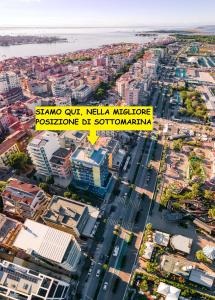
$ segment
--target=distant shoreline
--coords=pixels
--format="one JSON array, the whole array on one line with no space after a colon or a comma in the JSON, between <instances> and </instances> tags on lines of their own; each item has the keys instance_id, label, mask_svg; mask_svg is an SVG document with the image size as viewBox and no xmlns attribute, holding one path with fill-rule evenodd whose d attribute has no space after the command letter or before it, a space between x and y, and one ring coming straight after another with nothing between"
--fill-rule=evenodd
<instances>
[{"instance_id":1,"label":"distant shoreline","mask_svg":"<svg viewBox=\"0 0 215 300\"><path fill-rule=\"evenodd\" d=\"M52 36L54 37L49 36L51 37L45 36L47 37L38 36L30 35L32 36L19 35L15 36L7 35L3 35L1 36L0 37L0 46L6 47L9 46L19 45L36 44L43 44L62 43L67 42L69 41L65 38L59 37Z\"/></svg>"}]
</instances>

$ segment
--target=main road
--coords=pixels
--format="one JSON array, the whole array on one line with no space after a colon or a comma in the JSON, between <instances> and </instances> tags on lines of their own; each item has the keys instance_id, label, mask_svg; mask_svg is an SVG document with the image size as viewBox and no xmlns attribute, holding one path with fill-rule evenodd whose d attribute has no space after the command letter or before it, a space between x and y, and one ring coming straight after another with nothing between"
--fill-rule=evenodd
<instances>
[{"instance_id":1,"label":"main road","mask_svg":"<svg viewBox=\"0 0 215 300\"><path fill-rule=\"evenodd\" d=\"M106 272L102 282L100 290L97 298L98 300L119 299L123 299L133 268L139 249L141 239L140 238L145 227L150 208L151 200L147 197L142 201L141 196L135 189L129 192L130 188L126 186L123 186L120 198L124 200L118 203L124 204L119 207L120 213L120 223L123 233L116 239L115 246L119 246L119 252L117 256L111 255L109 262L109 268ZM142 189L145 187L148 170L147 168L156 141L150 139L146 140L143 138L139 138L137 149L139 149L134 157L128 177L129 182L134 182L134 186ZM131 245L128 245L124 238L127 230L134 233L135 238ZM119 284L115 292L113 289L116 278L120 278ZM135 217L138 211L140 212L139 221L135 223ZM125 255L126 257L126 263L124 267L120 265ZM103 288L107 282L107 289ZM150 184L155 184L154 179ZM124 199L126 194L129 199Z\"/></svg>"}]
</instances>

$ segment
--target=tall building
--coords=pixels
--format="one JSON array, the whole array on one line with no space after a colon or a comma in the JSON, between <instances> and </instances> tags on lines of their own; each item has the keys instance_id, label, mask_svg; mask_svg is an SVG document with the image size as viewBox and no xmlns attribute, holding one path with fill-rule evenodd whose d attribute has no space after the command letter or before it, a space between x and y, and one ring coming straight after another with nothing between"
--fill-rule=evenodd
<instances>
[{"instance_id":1,"label":"tall building","mask_svg":"<svg viewBox=\"0 0 215 300\"><path fill-rule=\"evenodd\" d=\"M6 103L4 104L9 104L13 103L22 99L23 95L20 83L19 78L14 72L4 72L0 73L0 98Z\"/></svg>"},{"instance_id":2,"label":"tall building","mask_svg":"<svg viewBox=\"0 0 215 300\"><path fill-rule=\"evenodd\" d=\"M71 150L69 150L64 148L60 148L54 152L50 160L50 163L52 174L54 177L55 183L61 186L66 187L69 185L72 179L71 166L70 158L71 154Z\"/></svg>"},{"instance_id":3,"label":"tall building","mask_svg":"<svg viewBox=\"0 0 215 300\"><path fill-rule=\"evenodd\" d=\"M116 85L117 91L122 98L124 98L126 93L126 90L129 84L130 79L129 75L125 74L125 75L120 77L116 82Z\"/></svg>"},{"instance_id":4,"label":"tall building","mask_svg":"<svg viewBox=\"0 0 215 300\"><path fill-rule=\"evenodd\" d=\"M4 260L0 262L0 299L4 300L65 300L69 299L68 293L69 291L69 283L62 281L38 272L34 270L29 269Z\"/></svg>"},{"instance_id":5,"label":"tall building","mask_svg":"<svg viewBox=\"0 0 215 300\"><path fill-rule=\"evenodd\" d=\"M42 262L46 262L53 266L60 267L69 272L73 272L73 273L77 271L77 266L81 258L81 249L78 243L74 237L70 234L56 229L43 224L38 223L32 220L27 219L18 234L13 244L15 248L22 250L28 255L37 260L41 260Z\"/></svg>"},{"instance_id":6,"label":"tall building","mask_svg":"<svg viewBox=\"0 0 215 300\"><path fill-rule=\"evenodd\" d=\"M127 105L138 105L141 100L141 97L143 93L143 87L142 83L138 82L132 82L126 90L125 95L125 100Z\"/></svg>"},{"instance_id":7,"label":"tall building","mask_svg":"<svg viewBox=\"0 0 215 300\"><path fill-rule=\"evenodd\" d=\"M47 132L42 132L38 135L28 144L27 149L33 163L39 175L50 176L52 175L52 171L50 163L50 160L54 152L58 150L60 146L57 133L46 131Z\"/></svg>"},{"instance_id":8,"label":"tall building","mask_svg":"<svg viewBox=\"0 0 215 300\"><path fill-rule=\"evenodd\" d=\"M101 148L97 150L88 149L80 147L75 150L71 156L72 170L74 181L81 189L88 189L92 192L100 196L104 196L107 190L110 180L110 176L108 170L108 150Z\"/></svg>"},{"instance_id":9,"label":"tall building","mask_svg":"<svg viewBox=\"0 0 215 300\"><path fill-rule=\"evenodd\" d=\"M15 88L20 88L20 82L18 76L13 72L3 72L1 73L0 74L0 93L5 93Z\"/></svg>"},{"instance_id":10,"label":"tall building","mask_svg":"<svg viewBox=\"0 0 215 300\"><path fill-rule=\"evenodd\" d=\"M59 196L53 196L50 203L47 208L42 217L43 220L47 225L71 234L78 240L80 241L80 237L89 237L93 229L99 214L99 210L89 205L70 199Z\"/></svg>"},{"instance_id":11,"label":"tall building","mask_svg":"<svg viewBox=\"0 0 215 300\"><path fill-rule=\"evenodd\" d=\"M42 189L37 186L30 184L22 182L16 179L11 179L6 186L2 193L2 198L4 206L4 211L11 215L18 216L22 218L30 218L34 216L34 215L47 199L46 195Z\"/></svg>"}]
</instances>

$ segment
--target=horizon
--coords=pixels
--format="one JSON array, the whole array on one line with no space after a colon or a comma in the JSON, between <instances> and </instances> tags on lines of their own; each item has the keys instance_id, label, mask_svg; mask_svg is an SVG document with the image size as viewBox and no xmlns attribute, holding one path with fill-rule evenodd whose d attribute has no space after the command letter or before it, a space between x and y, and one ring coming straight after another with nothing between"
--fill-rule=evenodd
<instances>
[{"instance_id":1,"label":"horizon","mask_svg":"<svg viewBox=\"0 0 215 300\"><path fill-rule=\"evenodd\" d=\"M61 0L61 3L57 0L0 0L0 27L53 27L86 28L130 27L159 26L178 26L182 27L193 26L209 26L214 25L214 20L215 2L212 0L204 0L204 9L203 11L201 1L189 0L191 1L181 0L180 3L169 0L163 0L162 3L158 0L154 0L150 2L143 0L133 0L132 4L129 0L118 0L117 2L113 0L105 1L96 0L90 1L84 0L80 3L73 0Z\"/></svg>"}]
</instances>

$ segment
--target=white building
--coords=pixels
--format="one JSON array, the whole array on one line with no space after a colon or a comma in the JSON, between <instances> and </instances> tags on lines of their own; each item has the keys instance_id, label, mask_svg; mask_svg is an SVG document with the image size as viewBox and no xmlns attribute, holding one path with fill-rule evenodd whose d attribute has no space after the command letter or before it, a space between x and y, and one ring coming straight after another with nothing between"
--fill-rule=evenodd
<instances>
[{"instance_id":1,"label":"white building","mask_svg":"<svg viewBox=\"0 0 215 300\"><path fill-rule=\"evenodd\" d=\"M163 282L160 282L159 286L158 287L157 292L162 295L166 297L164 298L167 300L175 300L179 299L179 298L181 291L181 290L173 286L167 284Z\"/></svg>"},{"instance_id":2,"label":"white building","mask_svg":"<svg viewBox=\"0 0 215 300\"><path fill-rule=\"evenodd\" d=\"M191 252L192 243L193 241L192 239L181 235L173 235L175 236L171 237L170 243L173 248L174 249L180 252L182 252L188 254Z\"/></svg>"},{"instance_id":3,"label":"white building","mask_svg":"<svg viewBox=\"0 0 215 300\"><path fill-rule=\"evenodd\" d=\"M76 272L78 263L79 263L81 256L81 249L78 243L72 235L54 228L41 224L29 219L27 219L24 224L24 225L18 234L14 242L13 246L19 249L23 250L28 254L38 259L45 260L66 270L70 272Z\"/></svg>"},{"instance_id":4,"label":"white building","mask_svg":"<svg viewBox=\"0 0 215 300\"><path fill-rule=\"evenodd\" d=\"M79 86L75 89L73 89L73 93L72 94L73 98L79 101L80 102L86 100L86 99L92 92L92 91L91 87L90 87L86 85L81 85Z\"/></svg>"},{"instance_id":5,"label":"white building","mask_svg":"<svg viewBox=\"0 0 215 300\"><path fill-rule=\"evenodd\" d=\"M127 105L138 105L143 98L144 86L141 82L132 82L126 90L125 93L125 100Z\"/></svg>"},{"instance_id":6,"label":"white building","mask_svg":"<svg viewBox=\"0 0 215 300\"><path fill-rule=\"evenodd\" d=\"M2 192L2 198L4 205L4 212L8 212L12 215L21 216L19 217L29 218L34 216L37 211L44 203L47 199L46 195L42 189L37 186L19 181L19 180L12 178L7 184L5 188Z\"/></svg>"},{"instance_id":7,"label":"white building","mask_svg":"<svg viewBox=\"0 0 215 300\"><path fill-rule=\"evenodd\" d=\"M155 231L154 236L154 243L155 243L161 246L167 247L169 243L170 237L170 235L164 232L159 231Z\"/></svg>"},{"instance_id":8,"label":"white building","mask_svg":"<svg viewBox=\"0 0 215 300\"><path fill-rule=\"evenodd\" d=\"M21 85L20 84L19 77L15 74L17 73L11 72L3 72L1 73L0 74L0 93L5 93L13 89L18 87L19 89Z\"/></svg>"},{"instance_id":9,"label":"white building","mask_svg":"<svg viewBox=\"0 0 215 300\"><path fill-rule=\"evenodd\" d=\"M214 286L215 278L214 273L212 274L210 274L199 269L192 269L190 273L189 280L193 282L206 287L212 289Z\"/></svg>"},{"instance_id":10,"label":"white building","mask_svg":"<svg viewBox=\"0 0 215 300\"><path fill-rule=\"evenodd\" d=\"M57 133L46 131L39 134L28 144L27 149L33 163L38 173L38 174L46 176L51 176L52 174L50 163L50 159L51 159L53 153L60 148L60 146Z\"/></svg>"},{"instance_id":11,"label":"white building","mask_svg":"<svg viewBox=\"0 0 215 300\"><path fill-rule=\"evenodd\" d=\"M24 267L18 265L4 260L0 264L0 299L23 300L67 300L68 298L69 284L65 282Z\"/></svg>"},{"instance_id":12,"label":"white building","mask_svg":"<svg viewBox=\"0 0 215 300\"><path fill-rule=\"evenodd\" d=\"M125 96L126 90L129 84L129 77L126 78L122 76L123 77L121 77L116 81L116 85L117 91L122 98L126 97Z\"/></svg>"}]
</instances>

